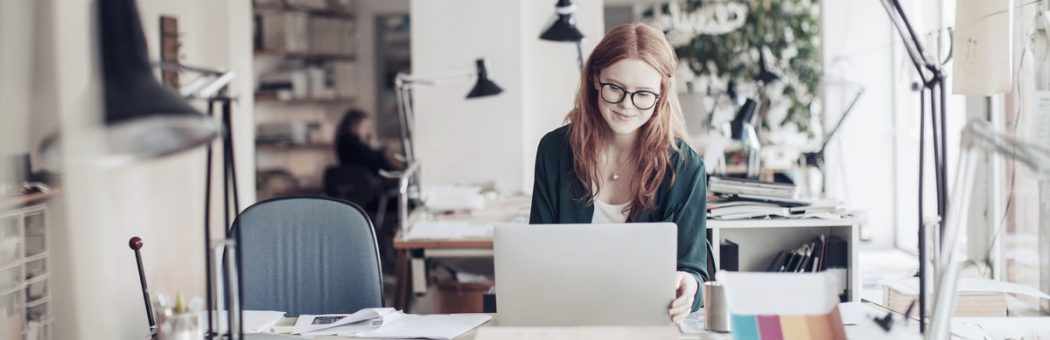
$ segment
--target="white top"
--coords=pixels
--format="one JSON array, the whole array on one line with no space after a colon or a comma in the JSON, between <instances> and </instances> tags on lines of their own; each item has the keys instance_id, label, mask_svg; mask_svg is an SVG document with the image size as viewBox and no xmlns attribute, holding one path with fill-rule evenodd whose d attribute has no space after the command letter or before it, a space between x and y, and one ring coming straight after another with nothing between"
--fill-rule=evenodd
<instances>
[{"instance_id":1,"label":"white top","mask_svg":"<svg viewBox=\"0 0 1050 340\"><path fill-rule=\"evenodd\" d=\"M622 223L626 222L629 212L627 208L629 204L629 202L622 204L615 205L606 203L596 199L594 202L594 211L591 223L596 224Z\"/></svg>"}]
</instances>

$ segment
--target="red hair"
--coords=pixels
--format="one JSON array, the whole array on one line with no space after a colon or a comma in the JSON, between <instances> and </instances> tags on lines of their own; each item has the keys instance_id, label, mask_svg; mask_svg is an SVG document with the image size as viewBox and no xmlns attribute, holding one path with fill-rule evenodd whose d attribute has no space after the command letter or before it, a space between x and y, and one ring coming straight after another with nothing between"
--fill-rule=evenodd
<instances>
[{"instance_id":1,"label":"red hair","mask_svg":"<svg viewBox=\"0 0 1050 340\"><path fill-rule=\"evenodd\" d=\"M619 26L607 33L592 52L582 72L573 110L565 117L569 125L568 138L574 158L573 169L588 195L583 198L592 205L601 188L599 154L610 141L612 132L600 113L598 105L599 93L594 86L601 71L619 61L626 59L636 59L646 62L661 74L660 94L650 119L639 128L638 142L628 164L635 164L635 180L631 184L631 199L628 205L630 211L628 220L635 220L641 213L654 205L656 193L665 176L670 175L674 181L674 170L668 172L670 160L670 150L680 152L675 143L676 137L688 143L684 121L673 84L673 77L677 63L677 58L671 46L661 31L644 24L636 23Z\"/></svg>"}]
</instances>

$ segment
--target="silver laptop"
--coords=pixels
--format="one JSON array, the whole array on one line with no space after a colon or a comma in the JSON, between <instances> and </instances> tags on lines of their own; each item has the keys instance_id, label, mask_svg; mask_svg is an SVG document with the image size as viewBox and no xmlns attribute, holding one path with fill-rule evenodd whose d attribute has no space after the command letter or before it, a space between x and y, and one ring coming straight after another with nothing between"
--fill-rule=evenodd
<instances>
[{"instance_id":1,"label":"silver laptop","mask_svg":"<svg viewBox=\"0 0 1050 340\"><path fill-rule=\"evenodd\" d=\"M674 223L633 223L627 224L498 225L494 232L497 324L503 326L652 325L667 325L671 323L667 308L674 297L677 245L677 229Z\"/></svg>"}]
</instances>

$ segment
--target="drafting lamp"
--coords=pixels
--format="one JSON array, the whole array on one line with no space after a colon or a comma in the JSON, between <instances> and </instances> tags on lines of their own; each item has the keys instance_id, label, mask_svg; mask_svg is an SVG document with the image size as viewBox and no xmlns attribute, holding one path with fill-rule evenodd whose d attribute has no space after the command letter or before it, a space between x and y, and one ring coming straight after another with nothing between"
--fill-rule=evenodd
<instances>
[{"instance_id":1,"label":"drafting lamp","mask_svg":"<svg viewBox=\"0 0 1050 340\"><path fill-rule=\"evenodd\" d=\"M998 131L987 122L975 119L968 122L961 134L961 144L962 150L959 161L959 172L955 178L949 213L945 222L946 227L942 247L936 254L936 290L930 326L927 339L948 339L951 334L949 328L954 307L958 276L962 263L955 259L959 252L957 248L961 231L967 225L968 211L972 193L977 164L980 158L979 151L988 154L997 153L1017 161L1031 169L1037 177L1044 179L1050 178L1050 147L1027 141L1007 133Z\"/></svg>"},{"instance_id":2,"label":"drafting lamp","mask_svg":"<svg viewBox=\"0 0 1050 340\"><path fill-rule=\"evenodd\" d=\"M940 66L944 63L930 59L923 49L920 39L905 14L899 0L880 0L895 29L900 36L913 67L921 79L920 100L920 123L918 189L918 217L919 299L920 331L925 334L926 329L927 263L927 249L926 245L927 231L923 215L925 194L924 189L924 166L927 156L925 152L926 126L926 95L930 97L929 109L931 124L933 151L933 158L936 188L935 196L937 201L937 217L944 217L948 205L947 176L946 165L947 161L946 144L946 92L944 87L946 76ZM941 224L938 234L943 238L945 225ZM951 59L952 52L950 48L945 62Z\"/></svg>"},{"instance_id":3,"label":"drafting lamp","mask_svg":"<svg viewBox=\"0 0 1050 340\"><path fill-rule=\"evenodd\" d=\"M575 14L577 7L571 0L558 0L555 9L555 15L551 22L541 34L539 39L554 42L572 42L576 44L578 65L581 70L583 69L583 63L582 42L585 37L581 31L576 26Z\"/></svg>"},{"instance_id":4,"label":"drafting lamp","mask_svg":"<svg viewBox=\"0 0 1050 340\"><path fill-rule=\"evenodd\" d=\"M98 16L103 97L103 128L91 132L105 141L105 153L101 161L108 166L119 166L135 162L160 158L200 147L220 135L220 126L191 106L178 94L160 84L154 77L147 53L146 42L134 0L108 0L98 2ZM60 134L55 134L46 138L40 147L41 155L50 168L58 168Z\"/></svg>"},{"instance_id":5,"label":"drafting lamp","mask_svg":"<svg viewBox=\"0 0 1050 340\"><path fill-rule=\"evenodd\" d=\"M409 187L409 180L415 176L419 167L417 163L414 151L414 113L412 99L412 91L415 86L440 86L448 82L462 81L477 77L475 84L465 97L468 101L498 95L504 90L488 77L487 66L485 59L476 59L474 72L456 72L444 75L422 76L399 73L395 76L395 84L401 143L405 155L407 167L403 170L395 172L380 171L383 177L399 180L399 216L402 226L407 219L407 203Z\"/></svg>"},{"instance_id":6,"label":"drafting lamp","mask_svg":"<svg viewBox=\"0 0 1050 340\"><path fill-rule=\"evenodd\" d=\"M843 125L846 120L863 94L865 90L863 86L860 86L835 125L829 133L824 138L819 149L813 152L805 152L801 155L807 165L811 165L822 171L824 170L826 149L832 140Z\"/></svg>"},{"instance_id":7,"label":"drafting lamp","mask_svg":"<svg viewBox=\"0 0 1050 340\"><path fill-rule=\"evenodd\" d=\"M747 178L758 178L760 169L759 156L761 145L758 139L757 132L753 124L753 120L758 108L758 103L749 97L740 108L734 118L725 126L728 131L724 131L726 135L742 144L747 152L748 157L746 174Z\"/></svg>"}]
</instances>

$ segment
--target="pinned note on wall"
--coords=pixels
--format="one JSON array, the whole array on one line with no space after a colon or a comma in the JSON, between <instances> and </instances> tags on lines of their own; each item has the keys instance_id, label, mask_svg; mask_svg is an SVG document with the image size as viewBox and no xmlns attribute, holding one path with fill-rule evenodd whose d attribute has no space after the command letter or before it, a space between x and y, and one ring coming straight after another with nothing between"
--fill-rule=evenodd
<instances>
[{"instance_id":1,"label":"pinned note on wall","mask_svg":"<svg viewBox=\"0 0 1050 340\"><path fill-rule=\"evenodd\" d=\"M1012 63L1013 43L1012 29L1013 23L1013 0L958 0L956 7L955 27L953 42L953 72L951 73L953 93L968 95L991 95L1010 91L1013 77Z\"/></svg>"}]
</instances>

